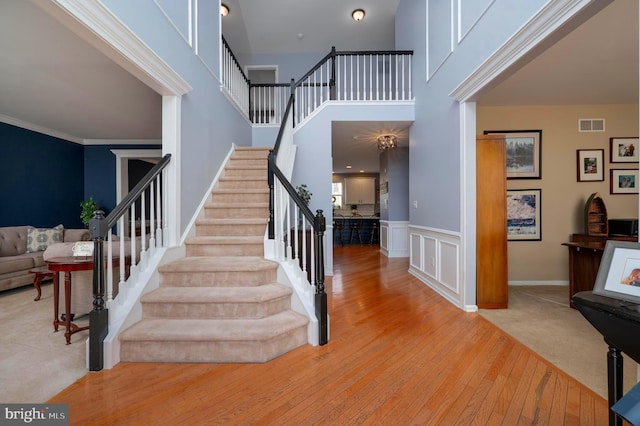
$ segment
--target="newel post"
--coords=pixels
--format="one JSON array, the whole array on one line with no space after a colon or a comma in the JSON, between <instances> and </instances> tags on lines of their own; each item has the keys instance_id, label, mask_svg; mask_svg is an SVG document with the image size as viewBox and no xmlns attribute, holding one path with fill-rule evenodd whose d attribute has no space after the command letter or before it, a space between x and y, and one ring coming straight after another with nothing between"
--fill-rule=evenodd
<instances>
[{"instance_id":1,"label":"newel post","mask_svg":"<svg viewBox=\"0 0 640 426\"><path fill-rule=\"evenodd\" d=\"M268 156L268 175L269 197L269 207L268 230L268 239L275 239L274 216L274 208L275 204L274 197L274 188L275 182L273 170L272 165L275 161L275 155L273 149L270 149Z\"/></svg>"},{"instance_id":2,"label":"newel post","mask_svg":"<svg viewBox=\"0 0 640 426\"><path fill-rule=\"evenodd\" d=\"M319 332L319 345L325 345L328 341L328 316L327 295L324 286L324 279L325 275L324 268L324 233L326 229L326 221L322 210L317 210L314 219L314 233L315 277L316 284L315 303L315 313L318 320Z\"/></svg>"},{"instance_id":3,"label":"newel post","mask_svg":"<svg viewBox=\"0 0 640 426\"><path fill-rule=\"evenodd\" d=\"M292 103L291 110L293 127L295 127L296 120L295 109L295 96L296 86L295 81L292 77L290 84L290 95L292 98Z\"/></svg>"},{"instance_id":4,"label":"newel post","mask_svg":"<svg viewBox=\"0 0 640 426\"><path fill-rule=\"evenodd\" d=\"M331 75L329 83L330 91L330 100L335 100L336 98L335 74L335 69L336 51L335 46L332 46L331 53Z\"/></svg>"},{"instance_id":5,"label":"newel post","mask_svg":"<svg viewBox=\"0 0 640 426\"><path fill-rule=\"evenodd\" d=\"M102 231L106 226L106 221L103 211L97 210L89 226L91 239L94 243L93 262L93 309L90 314L89 321L90 328L89 335L89 367L90 371L99 371L103 369L104 360L103 347L103 342L108 333L108 309L105 308L105 303L104 299L105 289L104 278L105 274L104 267L104 258L103 245L105 232Z\"/></svg>"}]
</instances>

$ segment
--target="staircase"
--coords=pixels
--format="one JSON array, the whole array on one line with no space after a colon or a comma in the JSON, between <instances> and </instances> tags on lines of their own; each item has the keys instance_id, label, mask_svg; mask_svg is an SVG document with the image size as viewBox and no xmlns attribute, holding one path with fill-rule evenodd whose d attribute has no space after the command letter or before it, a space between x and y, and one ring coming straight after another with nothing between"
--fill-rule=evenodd
<instances>
[{"instance_id":1,"label":"staircase","mask_svg":"<svg viewBox=\"0 0 640 426\"><path fill-rule=\"evenodd\" d=\"M233 153L217 186L212 193L212 201L205 206L205 218L196 222L196 236L186 241L186 257L159 268L160 287L141 297L143 318L120 335L121 361L140 362L266 362L306 343L308 318L291 310L291 289L276 282L277 263L264 259L264 238L268 214L267 158L268 148L238 148Z\"/></svg>"}]
</instances>

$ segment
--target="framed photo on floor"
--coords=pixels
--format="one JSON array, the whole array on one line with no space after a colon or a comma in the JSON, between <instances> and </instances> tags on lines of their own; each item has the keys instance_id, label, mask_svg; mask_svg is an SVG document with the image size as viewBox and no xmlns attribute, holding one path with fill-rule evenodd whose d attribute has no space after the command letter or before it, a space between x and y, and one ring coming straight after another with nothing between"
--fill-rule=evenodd
<instances>
[{"instance_id":1,"label":"framed photo on floor","mask_svg":"<svg viewBox=\"0 0 640 426\"><path fill-rule=\"evenodd\" d=\"M577 182L583 182L604 181L604 149L581 149L577 151Z\"/></svg>"},{"instance_id":2,"label":"framed photo on floor","mask_svg":"<svg viewBox=\"0 0 640 426\"><path fill-rule=\"evenodd\" d=\"M519 190L507 190L507 237L508 241L541 241L541 189L523 189Z\"/></svg>"},{"instance_id":3,"label":"framed photo on floor","mask_svg":"<svg viewBox=\"0 0 640 426\"><path fill-rule=\"evenodd\" d=\"M638 145L639 138L635 137L614 137L610 139L610 163L638 163L639 160Z\"/></svg>"},{"instance_id":4,"label":"framed photo on floor","mask_svg":"<svg viewBox=\"0 0 640 426\"><path fill-rule=\"evenodd\" d=\"M592 293L637 304L640 304L640 243L608 240L606 244Z\"/></svg>"},{"instance_id":5,"label":"framed photo on floor","mask_svg":"<svg viewBox=\"0 0 640 426\"><path fill-rule=\"evenodd\" d=\"M483 132L485 135L492 134L504 135L506 142L506 157L507 179L541 179L541 150L542 130L487 130Z\"/></svg>"}]
</instances>

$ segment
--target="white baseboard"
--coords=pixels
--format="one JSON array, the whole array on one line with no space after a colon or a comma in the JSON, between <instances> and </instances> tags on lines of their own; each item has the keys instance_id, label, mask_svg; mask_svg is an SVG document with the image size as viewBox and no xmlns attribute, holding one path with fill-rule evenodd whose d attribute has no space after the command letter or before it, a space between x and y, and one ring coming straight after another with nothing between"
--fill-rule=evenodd
<instances>
[{"instance_id":1,"label":"white baseboard","mask_svg":"<svg viewBox=\"0 0 640 426\"><path fill-rule=\"evenodd\" d=\"M508 284L510 286L568 286L570 282L566 281L509 281Z\"/></svg>"}]
</instances>

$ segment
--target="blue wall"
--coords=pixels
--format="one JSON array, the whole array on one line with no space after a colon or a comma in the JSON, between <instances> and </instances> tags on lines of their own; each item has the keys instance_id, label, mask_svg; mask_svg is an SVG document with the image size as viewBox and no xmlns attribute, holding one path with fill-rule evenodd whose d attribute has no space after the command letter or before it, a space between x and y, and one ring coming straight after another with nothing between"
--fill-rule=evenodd
<instances>
[{"instance_id":1,"label":"blue wall","mask_svg":"<svg viewBox=\"0 0 640 426\"><path fill-rule=\"evenodd\" d=\"M62 223L67 228L82 227L79 204L83 197L84 184L83 173L83 146L67 141L6 124L0 122L0 140L2 144L3 152L0 162L2 173L0 180L0 226L32 225L38 227L51 227Z\"/></svg>"},{"instance_id":2,"label":"blue wall","mask_svg":"<svg viewBox=\"0 0 640 426\"><path fill-rule=\"evenodd\" d=\"M80 202L92 196L105 211L109 212L115 207L116 195L116 161L111 149L160 149L161 145L119 145L85 146L0 122L0 139L4 152L0 160L0 169L3 173L0 182L0 226L32 225L38 227L51 227L62 223L65 228L83 228L80 218Z\"/></svg>"}]
</instances>

